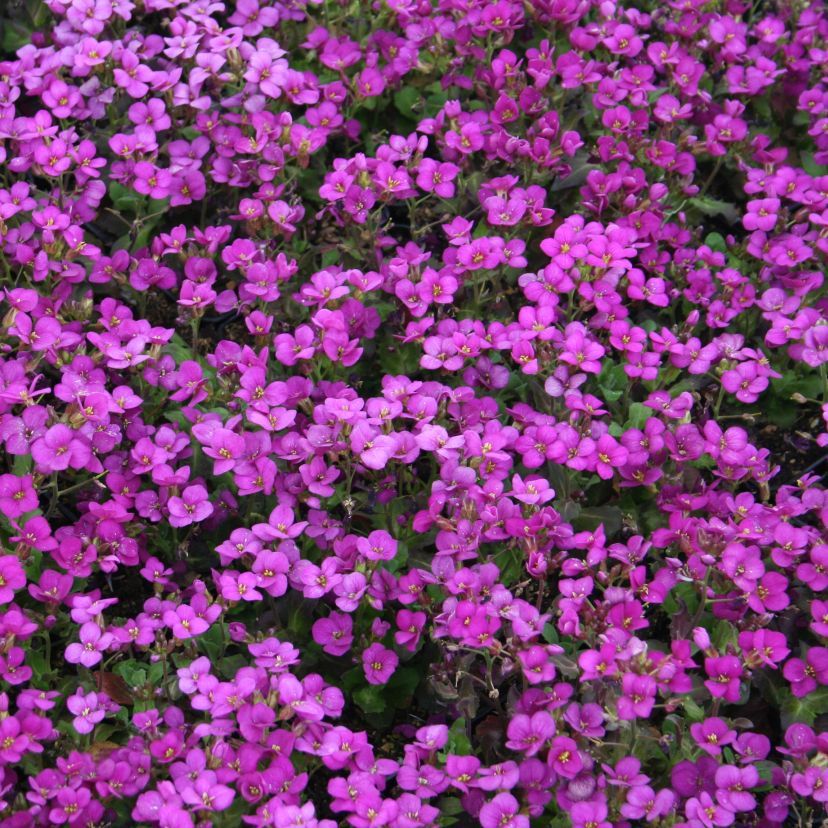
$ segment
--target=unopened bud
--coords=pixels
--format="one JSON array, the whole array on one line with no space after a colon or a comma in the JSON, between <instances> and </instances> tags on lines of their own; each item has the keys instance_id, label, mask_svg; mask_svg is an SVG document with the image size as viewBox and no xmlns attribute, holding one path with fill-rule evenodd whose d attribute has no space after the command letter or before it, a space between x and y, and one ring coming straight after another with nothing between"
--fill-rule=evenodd
<instances>
[{"instance_id":1,"label":"unopened bud","mask_svg":"<svg viewBox=\"0 0 828 828\"><path fill-rule=\"evenodd\" d=\"M693 640L700 649L704 651L710 649L712 645L707 631L701 627L696 627L693 631Z\"/></svg>"}]
</instances>

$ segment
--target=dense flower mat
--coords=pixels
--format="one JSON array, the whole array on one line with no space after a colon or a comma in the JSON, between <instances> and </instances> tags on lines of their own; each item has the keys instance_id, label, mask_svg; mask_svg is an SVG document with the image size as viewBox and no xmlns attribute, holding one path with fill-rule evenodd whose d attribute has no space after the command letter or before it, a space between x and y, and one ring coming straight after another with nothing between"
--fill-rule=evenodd
<instances>
[{"instance_id":1,"label":"dense flower mat","mask_svg":"<svg viewBox=\"0 0 828 828\"><path fill-rule=\"evenodd\" d=\"M8 0L0 5L0 258L3 290L0 336L0 809L0 826L442 826L607 828L819 825L828 799L828 454L828 299L828 18L819 2L512 0L275 0Z\"/></svg>"}]
</instances>

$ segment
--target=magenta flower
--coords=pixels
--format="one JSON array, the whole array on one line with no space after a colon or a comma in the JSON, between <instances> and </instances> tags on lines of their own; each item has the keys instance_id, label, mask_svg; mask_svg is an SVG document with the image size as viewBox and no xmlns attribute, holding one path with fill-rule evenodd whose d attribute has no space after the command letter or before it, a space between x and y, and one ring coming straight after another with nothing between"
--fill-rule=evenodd
<instances>
[{"instance_id":1,"label":"magenta flower","mask_svg":"<svg viewBox=\"0 0 828 828\"><path fill-rule=\"evenodd\" d=\"M481 808L479 815L480 825L484 828L529 828L530 823L528 816L521 814L518 801L511 794L503 792L498 794Z\"/></svg>"},{"instance_id":2,"label":"magenta flower","mask_svg":"<svg viewBox=\"0 0 828 828\"><path fill-rule=\"evenodd\" d=\"M760 784L759 771L752 765L741 768L731 765L725 765L718 768L715 777L715 783L717 790L717 798L722 805L735 812L746 811L753 811L756 807L756 799L749 791Z\"/></svg>"},{"instance_id":3,"label":"magenta flower","mask_svg":"<svg viewBox=\"0 0 828 828\"><path fill-rule=\"evenodd\" d=\"M67 707L74 715L73 726L78 733L85 734L91 733L98 722L102 721L105 715L105 710L100 708L97 694L93 692L84 695L83 689L78 689L75 694L67 698Z\"/></svg>"},{"instance_id":4,"label":"magenta flower","mask_svg":"<svg viewBox=\"0 0 828 828\"><path fill-rule=\"evenodd\" d=\"M357 549L364 558L373 561L393 560L397 551L397 542L386 531L378 530L373 532L366 538L359 538L357 541Z\"/></svg>"},{"instance_id":5,"label":"magenta flower","mask_svg":"<svg viewBox=\"0 0 828 828\"><path fill-rule=\"evenodd\" d=\"M569 779L574 779L583 768L583 760L579 752L577 745L573 739L565 736L555 736L547 756L547 762L550 766L559 776Z\"/></svg>"},{"instance_id":6,"label":"magenta flower","mask_svg":"<svg viewBox=\"0 0 828 828\"><path fill-rule=\"evenodd\" d=\"M201 485L193 485L185 488L180 496L171 496L167 503L170 525L177 527L182 527L203 521L213 513L214 508L208 499L208 493L205 487Z\"/></svg>"},{"instance_id":7,"label":"magenta flower","mask_svg":"<svg viewBox=\"0 0 828 828\"><path fill-rule=\"evenodd\" d=\"M650 676L625 673L622 678L622 695L617 702L617 710L619 718L623 720L632 720L636 718L646 718L650 716L655 702L656 690L656 681Z\"/></svg>"},{"instance_id":8,"label":"magenta flower","mask_svg":"<svg viewBox=\"0 0 828 828\"><path fill-rule=\"evenodd\" d=\"M31 450L33 458L40 468L47 472L61 471L68 468L81 469L87 464L91 456L91 452L89 444L78 436L70 427L64 424L58 423L47 430L44 435L33 443Z\"/></svg>"},{"instance_id":9,"label":"magenta flower","mask_svg":"<svg viewBox=\"0 0 828 828\"><path fill-rule=\"evenodd\" d=\"M30 745L30 738L22 729L19 719L14 716L7 716L0 721L0 759L9 764L18 763Z\"/></svg>"},{"instance_id":10,"label":"magenta flower","mask_svg":"<svg viewBox=\"0 0 828 828\"><path fill-rule=\"evenodd\" d=\"M627 463L628 451L609 434L604 434L595 442L594 451L597 473L603 479L610 479L613 475L615 470Z\"/></svg>"},{"instance_id":11,"label":"magenta flower","mask_svg":"<svg viewBox=\"0 0 828 828\"><path fill-rule=\"evenodd\" d=\"M764 629L755 632L746 631L739 634L738 643L743 652L748 663L753 662L765 665L775 669L790 653L784 634Z\"/></svg>"},{"instance_id":12,"label":"magenta flower","mask_svg":"<svg viewBox=\"0 0 828 828\"><path fill-rule=\"evenodd\" d=\"M744 228L751 231L758 230L767 232L773 230L778 220L778 214L781 203L779 199L775 198L762 199L752 200L747 203L747 211L742 220Z\"/></svg>"},{"instance_id":13,"label":"magenta flower","mask_svg":"<svg viewBox=\"0 0 828 828\"><path fill-rule=\"evenodd\" d=\"M598 800L596 801L586 802L578 801L573 804L570 812L573 828L609 828L613 824L607 821L608 811L605 801Z\"/></svg>"},{"instance_id":14,"label":"magenta flower","mask_svg":"<svg viewBox=\"0 0 828 828\"><path fill-rule=\"evenodd\" d=\"M194 637L203 633L210 627L210 623L205 618L198 615L192 607L185 604L164 612L163 621L177 639L184 640Z\"/></svg>"},{"instance_id":15,"label":"magenta flower","mask_svg":"<svg viewBox=\"0 0 828 828\"><path fill-rule=\"evenodd\" d=\"M68 662L75 664L79 663L85 667L90 668L102 661L102 653L109 647L113 640L113 636L109 633L104 633L98 624L93 621L88 621L82 624L79 635L80 642L69 644L65 652L65 657Z\"/></svg>"},{"instance_id":16,"label":"magenta flower","mask_svg":"<svg viewBox=\"0 0 828 828\"><path fill-rule=\"evenodd\" d=\"M552 738L556 730L554 721L551 715L545 711L540 711L530 716L523 714L515 714L511 719L508 725L506 746L513 750L524 753L528 757L533 756L543 749L547 741Z\"/></svg>"},{"instance_id":17,"label":"magenta flower","mask_svg":"<svg viewBox=\"0 0 828 828\"><path fill-rule=\"evenodd\" d=\"M644 819L649 823L667 815L673 807L675 802L675 794L667 789L660 789L657 794L648 784L638 787L629 788L625 804L621 806L620 812L625 818L637 820Z\"/></svg>"},{"instance_id":18,"label":"magenta flower","mask_svg":"<svg viewBox=\"0 0 828 828\"><path fill-rule=\"evenodd\" d=\"M54 800L54 805L49 811L49 820L54 824L60 825L65 823L72 824L83 816L84 810L89 804L92 797L90 791L83 786L75 789L68 787L60 787Z\"/></svg>"},{"instance_id":19,"label":"magenta flower","mask_svg":"<svg viewBox=\"0 0 828 828\"><path fill-rule=\"evenodd\" d=\"M320 618L313 624L312 633L314 641L322 647L324 651L334 656L341 656L349 651L353 642L353 637L352 633L353 623L351 616L343 613L332 612L327 618Z\"/></svg>"},{"instance_id":20,"label":"magenta flower","mask_svg":"<svg viewBox=\"0 0 828 828\"><path fill-rule=\"evenodd\" d=\"M109 819L172 828L225 822L282 828L428 828L448 818L495 828L565 823L575 828L780 826L815 815L828 796L828 741L818 709L828 682L828 496L826 489L828 322L828 94L825 81L827 16L823 3L674 3L663 9L577 0L376 3L356 22L346 4L250 0L47 0L0 57L0 303L0 514L0 679L0 808L3 826L104 824ZM778 739L753 714L766 702L788 725Z\"/></svg>"},{"instance_id":21,"label":"magenta flower","mask_svg":"<svg viewBox=\"0 0 828 828\"><path fill-rule=\"evenodd\" d=\"M190 787L185 787L180 794L184 802L194 807L195 810L206 811L223 811L230 807L234 801L235 795L231 788L216 781L216 775L210 771L203 771Z\"/></svg>"},{"instance_id":22,"label":"magenta flower","mask_svg":"<svg viewBox=\"0 0 828 828\"><path fill-rule=\"evenodd\" d=\"M714 698L722 698L730 702L738 702L740 695L740 684L743 674L741 662L735 656L723 656L705 659L705 671L710 678L704 683Z\"/></svg>"},{"instance_id":23,"label":"magenta flower","mask_svg":"<svg viewBox=\"0 0 828 828\"><path fill-rule=\"evenodd\" d=\"M369 684L378 685L386 684L396 670L399 660L395 653L378 643L373 643L362 654L362 663L365 676Z\"/></svg>"},{"instance_id":24,"label":"magenta flower","mask_svg":"<svg viewBox=\"0 0 828 828\"><path fill-rule=\"evenodd\" d=\"M783 670L783 675L790 684L793 695L799 698L806 696L819 686L828 684L828 647L811 647L807 652L805 660L794 658L788 660L785 664Z\"/></svg>"},{"instance_id":25,"label":"magenta flower","mask_svg":"<svg viewBox=\"0 0 828 828\"><path fill-rule=\"evenodd\" d=\"M418 644L423 630L426 624L428 616L423 612L419 612L402 609L397 612L396 617L396 622L398 629L394 634L394 640L397 645L412 652L416 650Z\"/></svg>"},{"instance_id":26,"label":"magenta flower","mask_svg":"<svg viewBox=\"0 0 828 828\"><path fill-rule=\"evenodd\" d=\"M0 478L0 507L5 515L11 519L15 519L26 513L35 510L38 505L38 498L33 486L31 476L18 477L12 474L2 474Z\"/></svg>"},{"instance_id":27,"label":"magenta flower","mask_svg":"<svg viewBox=\"0 0 828 828\"><path fill-rule=\"evenodd\" d=\"M296 521L293 511L288 506L278 506L270 513L267 524L255 524L253 528L253 534L265 541L280 539L284 540L293 539L301 535L307 525L307 521Z\"/></svg>"},{"instance_id":28,"label":"magenta flower","mask_svg":"<svg viewBox=\"0 0 828 828\"><path fill-rule=\"evenodd\" d=\"M712 756L720 755L723 747L732 743L736 736L736 732L728 728L726 724L722 719L714 717L699 723L692 724L690 728L691 735L701 749Z\"/></svg>"},{"instance_id":29,"label":"magenta flower","mask_svg":"<svg viewBox=\"0 0 828 828\"><path fill-rule=\"evenodd\" d=\"M455 195L455 186L453 182L460 171L456 165L448 162L438 162L429 158L423 158L417 170L416 185L426 192L432 192L443 198L450 199Z\"/></svg>"},{"instance_id":30,"label":"magenta flower","mask_svg":"<svg viewBox=\"0 0 828 828\"><path fill-rule=\"evenodd\" d=\"M736 817L732 810L717 803L708 792L702 792L699 796L689 799L685 805L685 814L688 819L695 820L706 828L724 828L734 823Z\"/></svg>"},{"instance_id":31,"label":"magenta flower","mask_svg":"<svg viewBox=\"0 0 828 828\"><path fill-rule=\"evenodd\" d=\"M384 469L397 448L396 441L392 437L384 435L376 431L364 422L360 422L354 428L350 437L351 450L359 457L359 461L369 469L378 470Z\"/></svg>"},{"instance_id":32,"label":"magenta flower","mask_svg":"<svg viewBox=\"0 0 828 828\"><path fill-rule=\"evenodd\" d=\"M14 593L26 586L27 577L18 557L6 555L0 557L0 604L7 604L14 600Z\"/></svg>"},{"instance_id":33,"label":"magenta flower","mask_svg":"<svg viewBox=\"0 0 828 828\"><path fill-rule=\"evenodd\" d=\"M564 341L564 349L559 355L559 360L587 373L599 373L601 369L601 360L606 350L597 342L588 338L579 327L575 326Z\"/></svg>"}]
</instances>

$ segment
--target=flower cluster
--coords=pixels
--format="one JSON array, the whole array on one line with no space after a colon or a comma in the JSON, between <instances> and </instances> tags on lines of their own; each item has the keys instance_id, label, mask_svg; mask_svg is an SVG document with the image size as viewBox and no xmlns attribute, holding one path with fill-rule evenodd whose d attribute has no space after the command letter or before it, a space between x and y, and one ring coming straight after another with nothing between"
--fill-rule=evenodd
<instances>
[{"instance_id":1,"label":"flower cluster","mask_svg":"<svg viewBox=\"0 0 828 828\"><path fill-rule=\"evenodd\" d=\"M710 828L814 825L828 802L828 490L823 486L828 442L828 17L819 2L517 0L215 0L34 0L25 21L0 8L0 802L0 828L93 825L426 828L437 825Z\"/></svg>"}]
</instances>

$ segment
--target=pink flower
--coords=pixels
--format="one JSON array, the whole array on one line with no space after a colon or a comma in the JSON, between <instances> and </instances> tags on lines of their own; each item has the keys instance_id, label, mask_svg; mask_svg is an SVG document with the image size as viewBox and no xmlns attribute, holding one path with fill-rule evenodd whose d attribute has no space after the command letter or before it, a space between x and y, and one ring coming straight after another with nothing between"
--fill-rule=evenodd
<instances>
[{"instance_id":1,"label":"pink flower","mask_svg":"<svg viewBox=\"0 0 828 828\"><path fill-rule=\"evenodd\" d=\"M78 435L67 425L59 423L49 428L46 433L32 444L32 456L40 468L47 472L61 471L70 467L74 469L81 469L88 463L91 457L91 452L89 443Z\"/></svg>"},{"instance_id":2,"label":"pink flower","mask_svg":"<svg viewBox=\"0 0 828 828\"><path fill-rule=\"evenodd\" d=\"M365 559L373 561L386 561L393 560L397 552L397 542L393 539L389 533L383 530L377 530L369 534L367 538L359 538L356 545L359 552Z\"/></svg>"},{"instance_id":3,"label":"pink flower","mask_svg":"<svg viewBox=\"0 0 828 828\"><path fill-rule=\"evenodd\" d=\"M362 664L366 679L372 685L385 685L396 670L399 660L396 654L378 643L374 643L364 650L362 656Z\"/></svg>"},{"instance_id":4,"label":"pink flower","mask_svg":"<svg viewBox=\"0 0 828 828\"><path fill-rule=\"evenodd\" d=\"M606 803L601 800L586 802L575 802L572 806L570 814L573 828L609 828L613 824L607 821L608 811Z\"/></svg>"},{"instance_id":5,"label":"pink flower","mask_svg":"<svg viewBox=\"0 0 828 828\"><path fill-rule=\"evenodd\" d=\"M173 610L167 610L163 616L163 622L171 631L175 638L185 640L201 634L211 627L206 619L197 614L191 606L185 604L179 606Z\"/></svg>"},{"instance_id":6,"label":"pink flower","mask_svg":"<svg viewBox=\"0 0 828 828\"><path fill-rule=\"evenodd\" d=\"M627 463L628 451L609 434L604 434L595 442L594 455L596 459L596 470L601 479L610 479L616 470Z\"/></svg>"},{"instance_id":7,"label":"pink flower","mask_svg":"<svg viewBox=\"0 0 828 828\"><path fill-rule=\"evenodd\" d=\"M530 716L523 714L514 714L511 718L508 725L506 746L512 750L521 752L527 757L533 756L545 747L546 742L555 734L555 722L547 711L538 711Z\"/></svg>"},{"instance_id":8,"label":"pink flower","mask_svg":"<svg viewBox=\"0 0 828 828\"><path fill-rule=\"evenodd\" d=\"M9 555L0 556L0 604L7 604L14 600L14 593L26 586L26 574L17 557Z\"/></svg>"},{"instance_id":9,"label":"pink flower","mask_svg":"<svg viewBox=\"0 0 828 828\"><path fill-rule=\"evenodd\" d=\"M67 698L67 707L74 716L73 725L76 731L81 734L91 733L97 723L103 720L106 711L98 706L98 695L94 692L85 695L82 689L78 689L75 694Z\"/></svg>"},{"instance_id":10,"label":"pink flower","mask_svg":"<svg viewBox=\"0 0 828 828\"><path fill-rule=\"evenodd\" d=\"M453 183L459 172L459 167L449 162L439 162L429 158L423 158L420 162L417 172L416 182L419 187L426 192L432 192L443 198L450 199L455 195L455 187Z\"/></svg>"},{"instance_id":11,"label":"pink flower","mask_svg":"<svg viewBox=\"0 0 828 828\"><path fill-rule=\"evenodd\" d=\"M0 508L8 518L15 519L28 512L35 510L38 506L38 498L32 483L32 477L29 475L21 477L11 474L2 474L0 478Z\"/></svg>"},{"instance_id":12,"label":"pink flower","mask_svg":"<svg viewBox=\"0 0 828 828\"><path fill-rule=\"evenodd\" d=\"M529 828L530 822L528 816L520 814L520 805L513 795L505 792L498 794L481 808L479 816L480 825L484 828Z\"/></svg>"},{"instance_id":13,"label":"pink flower","mask_svg":"<svg viewBox=\"0 0 828 828\"><path fill-rule=\"evenodd\" d=\"M415 612L405 609L397 611L396 620L398 630L394 635L395 643L411 652L415 652L427 620L427 615L423 612Z\"/></svg>"},{"instance_id":14,"label":"pink flower","mask_svg":"<svg viewBox=\"0 0 828 828\"><path fill-rule=\"evenodd\" d=\"M776 198L767 198L765 199L752 200L747 203L747 212L742 218L743 225L748 231L758 230L769 232L773 230L777 222L781 201Z\"/></svg>"},{"instance_id":15,"label":"pink flower","mask_svg":"<svg viewBox=\"0 0 828 828\"><path fill-rule=\"evenodd\" d=\"M113 641L113 636L109 633L104 633L98 624L93 621L87 621L80 627L80 643L72 643L67 646L65 653L66 660L71 663L79 663L85 667L90 668L102 661L102 654Z\"/></svg>"},{"instance_id":16,"label":"pink flower","mask_svg":"<svg viewBox=\"0 0 828 828\"><path fill-rule=\"evenodd\" d=\"M319 619L313 624L312 635L315 642L321 646L326 653L335 656L341 656L349 651L353 642L353 622L350 615L344 613L332 612L328 617Z\"/></svg>"},{"instance_id":17,"label":"pink flower","mask_svg":"<svg viewBox=\"0 0 828 828\"><path fill-rule=\"evenodd\" d=\"M785 664L782 675L791 683L791 692L798 698L804 697L815 690L818 685L828 685L828 647L812 647L808 650L805 660L794 658L788 660Z\"/></svg>"},{"instance_id":18,"label":"pink flower","mask_svg":"<svg viewBox=\"0 0 828 828\"><path fill-rule=\"evenodd\" d=\"M228 809L233 803L235 795L231 788L217 782L216 774L211 771L202 771L190 787L185 787L180 794L184 802L190 805L197 811L222 811Z\"/></svg>"},{"instance_id":19,"label":"pink flower","mask_svg":"<svg viewBox=\"0 0 828 828\"><path fill-rule=\"evenodd\" d=\"M726 724L722 719L714 717L707 719L700 723L695 723L690 726L691 735L701 749L713 757L721 755L722 748L733 742L736 736L736 732L728 728Z\"/></svg>"},{"instance_id":20,"label":"pink flower","mask_svg":"<svg viewBox=\"0 0 828 828\"><path fill-rule=\"evenodd\" d=\"M382 434L364 422L359 422L351 432L350 440L351 450L359 457L359 461L369 469L377 470L384 469L397 448L397 444L393 437Z\"/></svg>"},{"instance_id":21,"label":"pink flower","mask_svg":"<svg viewBox=\"0 0 828 828\"><path fill-rule=\"evenodd\" d=\"M169 512L169 523L175 527L181 527L203 521L213 513L214 509L208 498L206 487L199 485L193 485L185 488L180 496L173 496L169 498L167 505Z\"/></svg>"},{"instance_id":22,"label":"pink flower","mask_svg":"<svg viewBox=\"0 0 828 828\"><path fill-rule=\"evenodd\" d=\"M20 723L16 717L8 715L0 720L0 760L8 764L13 764L20 761L30 744L30 738L22 730Z\"/></svg>"},{"instance_id":23,"label":"pink flower","mask_svg":"<svg viewBox=\"0 0 828 828\"><path fill-rule=\"evenodd\" d=\"M694 797L688 800L685 805L685 815L690 819L707 828L724 828L732 824L735 820L735 815L732 810L719 804L706 791L700 793L698 797Z\"/></svg>"},{"instance_id":24,"label":"pink flower","mask_svg":"<svg viewBox=\"0 0 828 828\"><path fill-rule=\"evenodd\" d=\"M637 718L648 718L654 706L656 693L656 681L650 676L625 673L622 679L622 695L617 702L618 717L623 720L633 720Z\"/></svg>"},{"instance_id":25,"label":"pink flower","mask_svg":"<svg viewBox=\"0 0 828 828\"><path fill-rule=\"evenodd\" d=\"M576 742L571 738L564 736L555 736L547 756L547 763L558 775L571 780L576 777L583 767L583 760L579 752Z\"/></svg>"},{"instance_id":26,"label":"pink flower","mask_svg":"<svg viewBox=\"0 0 828 828\"><path fill-rule=\"evenodd\" d=\"M558 357L561 361L573 366L580 371L598 374L601 369L601 358L605 353L605 349L597 342L587 337L584 332L576 326L564 341L564 349Z\"/></svg>"},{"instance_id":27,"label":"pink flower","mask_svg":"<svg viewBox=\"0 0 828 828\"><path fill-rule=\"evenodd\" d=\"M84 814L84 810L90 803L92 796L90 790L85 787L72 788L68 787L61 787L52 801L53 805L49 811L49 819L53 824L74 823Z\"/></svg>"}]
</instances>

